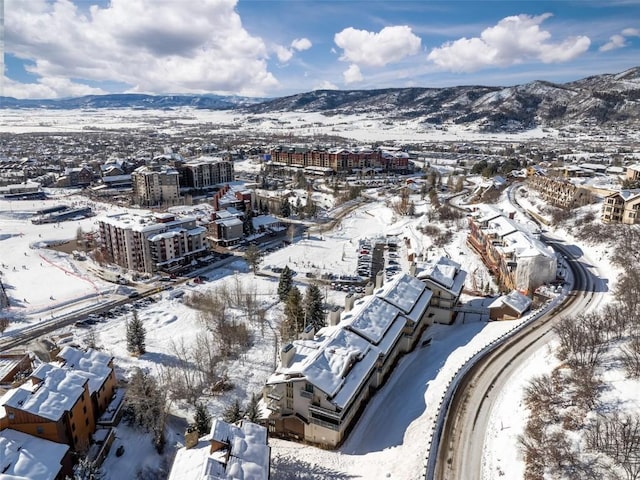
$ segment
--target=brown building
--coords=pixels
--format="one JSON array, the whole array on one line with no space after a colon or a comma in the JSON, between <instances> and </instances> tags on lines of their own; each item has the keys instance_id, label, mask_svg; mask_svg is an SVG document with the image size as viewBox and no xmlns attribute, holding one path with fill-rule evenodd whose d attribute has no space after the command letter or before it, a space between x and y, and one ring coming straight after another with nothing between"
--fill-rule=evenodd
<instances>
[{"instance_id":1,"label":"brown building","mask_svg":"<svg viewBox=\"0 0 640 480\"><path fill-rule=\"evenodd\" d=\"M387 171L406 171L409 166L409 156L385 152L379 149L348 149L344 148L326 149L312 149L281 146L271 151L271 161L285 166L306 168L310 167L330 169L334 172L349 172L357 170L364 171L377 169Z\"/></svg>"},{"instance_id":2,"label":"brown building","mask_svg":"<svg viewBox=\"0 0 640 480\"><path fill-rule=\"evenodd\" d=\"M11 429L0 430L0 478L20 480L26 479L33 480L62 480L73 477L71 452L68 445L53 442Z\"/></svg>"},{"instance_id":3,"label":"brown building","mask_svg":"<svg viewBox=\"0 0 640 480\"><path fill-rule=\"evenodd\" d=\"M640 221L639 211L640 209L640 190L620 190L622 191L612 193L604 198L602 213L602 222L609 223L635 224Z\"/></svg>"},{"instance_id":4,"label":"brown building","mask_svg":"<svg viewBox=\"0 0 640 480\"><path fill-rule=\"evenodd\" d=\"M527 182L530 187L539 192L540 196L548 203L554 206L562 208L574 208L593 203L593 197L590 191L565 179L557 177L550 177L538 175L528 177Z\"/></svg>"},{"instance_id":5,"label":"brown building","mask_svg":"<svg viewBox=\"0 0 640 480\"><path fill-rule=\"evenodd\" d=\"M97 419L106 409L115 392L116 382L112 357L91 349L85 352L71 347L66 347L57 355L59 362L41 364L31 375L25 383L6 392L0 399L0 429L9 428L55 442L69 445L73 451L85 452L90 444L91 435L95 432Z\"/></svg>"}]
</instances>

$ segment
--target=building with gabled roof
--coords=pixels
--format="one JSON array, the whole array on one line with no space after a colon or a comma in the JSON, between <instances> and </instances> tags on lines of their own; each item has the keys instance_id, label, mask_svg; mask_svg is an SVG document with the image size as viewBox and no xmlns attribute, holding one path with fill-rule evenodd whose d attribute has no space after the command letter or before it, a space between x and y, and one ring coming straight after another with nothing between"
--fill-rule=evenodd
<instances>
[{"instance_id":1,"label":"building with gabled roof","mask_svg":"<svg viewBox=\"0 0 640 480\"><path fill-rule=\"evenodd\" d=\"M467 272L461 269L460 264L446 257L441 257L435 261L423 263L416 265L416 277L425 283L432 293L430 312L433 316L431 320L433 323L452 324L455 319L456 313L456 308L463 290L465 283Z\"/></svg>"},{"instance_id":2,"label":"building with gabled roof","mask_svg":"<svg viewBox=\"0 0 640 480\"><path fill-rule=\"evenodd\" d=\"M483 207L469 217L469 233L467 241L470 246L476 250L502 289L509 290L515 289L526 294L535 290L538 286L556 280L557 258L552 248L545 245L540 241L525 232L519 224L510 218L504 217L495 207Z\"/></svg>"},{"instance_id":3,"label":"building with gabled roof","mask_svg":"<svg viewBox=\"0 0 640 480\"><path fill-rule=\"evenodd\" d=\"M270 434L293 438L328 447L335 447L341 444L375 390L381 387L402 354L412 349L430 322L429 309L432 293L421 280L406 274L399 274L371 295L355 300L350 299L345 312L330 318L329 325L316 332L305 330L301 337L281 349L280 365L267 381L262 400L269 412L268 421Z\"/></svg>"},{"instance_id":4,"label":"building with gabled roof","mask_svg":"<svg viewBox=\"0 0 640 480\"><path fill-rule=\"evenodd\" d=\"M196 430L188 431L185 437L186 446L177 451L168 480L268 480L270 476L270 448L267 442L267 428L248 421L242 420L236 424L231 424L219 419L213 419L210 433L198 439Z\"/></svg>"},{"instance_id":5,"label":"building with gabled roof","mask_svg":"<svg viewBox=\"0 0 640 480\"><path fill-rule=\"evenodd\" d=\"M519 318L530 308L532 301L529 297L515 290L508 293L497 298L488 306L489 310L489 316L491 320L509 320Z\"/></svg>"},{"instance_id":6,"label":"building with gabled roof","mask_svg":"<svg viewBox=\"0 0 640 480\"><path fill-rule=\"evenodd\" d=\"M0 478L8 480L62 480L72 475L72 461L69 446L40 438L12 429L0 430Z\"/></svg>"},{"instance_id":7,"label":"building with gabled roof","mask_svg":"<svg viewBox=\"0 0 640 480\"><path fill-rule=\"evenodd\" d=\"M607 195L604 199L602 210L602 221L606 223L619 223L632 225L640 222L640 189L622 190Z\"/></svg>"}]
</instances>

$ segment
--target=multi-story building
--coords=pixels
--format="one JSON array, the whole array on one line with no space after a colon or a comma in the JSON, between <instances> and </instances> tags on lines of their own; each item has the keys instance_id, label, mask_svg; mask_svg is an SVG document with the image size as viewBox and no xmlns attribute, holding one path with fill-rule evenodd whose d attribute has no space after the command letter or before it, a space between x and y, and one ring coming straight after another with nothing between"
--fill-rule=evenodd
<instances>
[{"instance_id":1,"label":"multi-story building","mask_svg":"<svg viewBox=\"0 0 640 480\"><path fill-rule=\"evenodd\" d=\"M394 171L406 171L409 167L409 155L385 152L380 149L369 149L365 148L353 149L340 148L328 149L315 149L279 146L270 152L272 162L288 167L317 168L330 169L334 172L343 172L375 170Z\"/></svg>"},{"instance_id":2,"label":"multi-story building","mask_svg":"<svg viewBox=\"0 0 640 480\"><path fill-rule=\"evenodd\" d=\"M432 323L452 324L456 316L456 309L465 284L467 272L461 269L461 265L454 261L446 257L441 257L436 261L416 265L416 277L425 283L432 293L430 305L430 314Z\"/></svg>"},{"instance_id":3,"label":"multi-story building","mask_svg":"<svg viewBox=\"0 0 640 480\"><path fill-rule=\"evenodd\" d=\"M185 436L185 446L177 451L168 480L234 480L239 479L268 480L270 476L270 448L267 443L267 428L242 419L236 424L231 424L219 419L213 419L210 433L199 439L196 428L188 430Z\"/></svg>"},{"instance_id":4,"label":"multi-story building","mask_svg":"<svg viewBox=\"0 0 640 480\"><path fill-rule=\"evenodd\" d=\"M170 213L158 214L121 213L99 217L98 222L101 241L107 258L117 265L135 271L151 273L159 271L176 271L191 263L195 259L208 254L208 244L206 238L207 229L197 224L197 219L191 216L179 218Z\"/></svg>"},{"instance_id":5,"label":"multi-story building","mask_svg":"<svg viewBox=\"0 0 640 480\"><path fill-rule=\"evenodd\" d=\"M527 182L531 187L537 191L546 202L554 206L564 208L574 208L586 205L593 202L593 196L589 190L583 187L577 185L568 180L558 177L550 177L539 175L528 176Z\"/></svg>"},{"instance_id":6,"label":"multi-story building","mask_svg":"<svg viewBox=\"0 0 640 480\"><path fill-rule=\"evenodd\" d=\"M625 176L626 180L633 182L638 181L640 180L640 164L634 164L626 167L626 172Z\"/></svg>"},{"instance_id":7,"label":"multi-story building","mask_svg":"<svg viewBox=\"0 0 640 480\"><path fill-rule=\"evenodd\" d=\"M244 235L243 221L241 219L241 212L235 214L226 209L216 211L213 215L212 221L209 225L209 231L211 240L219 245L226 246L234 245L240 242Z\"/></svg>"},{"instance_id":8,"label":"multi-story building","mask_svg":"<svg viewBox=\"0 0 640 480\"><path fill-rule=\"evenodd\" d=\"M135 204L142 206L166 206L177 205L180 201L180 194L179 173L175 168L154 164L150 166L142 166L137 168L132 172L131 177L133 192L133 200Z\"/></svg>"},{"instance_id":9,"label":"multi-story building","mask_svg":"<svg viewBox=\"0 0 640 480\"><path fill-rule=\"evenodd\" d=\"M470 232L467 238L468 243L478 252L487 267L495 277L502 290L516 290L526 294L531 294L538 286L556 280L557 257L551 248L521 230L518 224L511 219L506 217L498 210L492 207L485 207L469 217L469 224Z\"/></svg>"},{"instance_id":10,"label":"multi-story building","mask_svg":"<svg viewBox=\"0 0 640 480\"><path fill-rule=\"evenodd\" d=\"M330 314L329 326L315 333L308 327L299 339L287 345L281 350L280 365L267 381L262 400L269 412L268 422L270 434L294 438L327 447L335 447L341 444L374 391L382 385L402 354L412 349L430 322L429 309L432 293L423 282L407 274L400 274L370 295L354 301L351 293L347 298L346 309L341 315L337 311Z\"/></svg>"},{"instance_id":11,"label":"multi-story building","mask_svg":"<svg viewBox=\"0 0 640 480\"><path fill-rule=\"evenodd\" d=\"M204 156L197 159L184 163L177 168L180 173L180 181L181 187L200 190L204 190L234 181L234 171L233 162L217 157L212 157Z\"/></svg>"},{"instance_id":12,"label":"multi-story building","mask_svg":"<svg viewBox=\"0 0 640 480\"><path fill-rule=\"evenodd\" d=\"M617 192L614 192L604 198L601 217L603 222L610 223L635 224L640 222L640 190L622 190Z\"/></svg>"}]
</instances>

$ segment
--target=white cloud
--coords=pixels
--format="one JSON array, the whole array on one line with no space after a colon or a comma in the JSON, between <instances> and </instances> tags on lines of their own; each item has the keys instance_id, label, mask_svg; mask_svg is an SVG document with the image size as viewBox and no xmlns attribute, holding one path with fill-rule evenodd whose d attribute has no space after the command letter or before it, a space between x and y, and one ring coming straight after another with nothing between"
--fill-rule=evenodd
<instances>
[{"instance_id":1,"label":"white cloud","mask_svg":"<svg viewBox=\"0 0 640 480\"><path fill-rule=\"evenodd\" d=\"M42 99L56 97L75 97L87 95L98 95L108 93L101 89L92 87L82 84L75 83L67 78L55 77L50 77L44 78L35 83L23 83L17 82L5 76L3 80L3 91L0 95L17 98L21 98Z\"/></svg>"},{"instance_id":2,"label":"white cloud","mask_svg":"<svg viewBox=\"0 0 640 480\"><path fill-rule=\"evenodd\" d=\"M617 35L612 35L607 43L603 45L598 49L603 52L604 52L624 47L626 44L624 36L616 34Z\"/></svg>"},{"instance_id":3,"label":"white cloud","mask_svg":"<svg viewBox=\"0 0 640 480\"><path fill-rule=\"evenodd\" d=\"M483 30L479 37L461 39L446 43L442 46L434 49L429 53L428 58L443 69L459 72L472 72L486 67L507 66L533 60L538 60L544 63L554 63L568 61L585 52L590 47L590 40L587 36L570 37L559 43L550 42L551 35L548 31L540 29L540 24L552 15L546 14L535 16L523 15L505 17L496 25Z\"/></svg>"},{"instance_id":4,"label":"white cloud","mask_svg":"<svg viewBox=\"0 0 640 480\"><path fill-rule=\"evenodd\" d=\"M634 28L627 28L622 30L622 35L625 36L629 37L630 36L640 36L640 29Z\"/></svg>"},{"instance_id":5,"label":"white cloud","mask_svg":"<svg viewBox=\"0 0 640 480\"><path fill-rule=\"evenodd\" d=\"M339 90L338 86L329 81L325 80L320 83L314 86L313 90Z\"/></svg>"},{"instance_id":6,"label":"white cloud","mask_svg":"<svg viewBox=\"0 0 640 480\"><path fill-rule=\"evenodd\" d=\"M343 75L345 84L357 83L363 80L363 76L362 75L359 67L355 64L351 64L346 71L343 72Z\"/></svg>"},{"instance_id":7,"label":"white cloud","mask_svg":"<svg viewBox=\"0 0 640 480\"><path fill-rule=\"evenodd\" d=\"M302 51L310 49L312 46L312 44L310 40L306 38L301 38L299 39L294 39L291 44L292 48L298 51Z\"/></svg>"},{"instance_id":8,"label":"white cloud","mask_svg":"<svg viewBox=\"0 0 640 480\"><path fill-rule=\"evenodd\" d=\"M292 50L282 46L278 45L275 50L276 50L276 54L278 58L278 59L281 63L285 63L289 61L293 56L293 52Z\"/></svg>"},{"instance_id":9,"label":"white cloud","mask_svg":"<svg viewBox=\"0 0 640 480\"><path fill-rule=\"evenodd\" d=\"M620 34L615 34L610 37L608 42L599 48L600 51L604 52L617 49L622 48L627 46L626 37L633 37L640 36L640 30L635 28L626 28L621 31Z\"/></svg>"},{"instance_id":10,"label":"white cloud","mask_svg":"<svg viewBox=\"0 0 640 480\"><path fill-rule=\"evenodd\" d=\"M6 0L5 15L5 52L32 62L31 72L39 77L43 86L48 78L66 78L119 82L132 86L129 90L152 93L183 92L199 93L210 92L260 95L279 84L267 68L267 48L261 38L251 36L244 28L235 7L238 0L200 0L196 2L158 2L154 0L111 0L106 7L91 6L88 12L81 11L69 0L32 0L26 1ZM53 96L65 95L62 90Z\"/></svg>"},{"instance_id":11,"label":"white cloud","mask_svg":"<svg viewBox=\"0 0 640 480\"><path fill-rule=\"evenodd\" d=\"M381 67L393 62L397 62L408 56L418 53L421 47L421 39L413 33L410 27L406 26L385 27L378 33L360 30L349 27L336 34L334 40L337 46L343 49L343 53L339 60L347 61L357 65Z\"/></svg>"}]
</instances>

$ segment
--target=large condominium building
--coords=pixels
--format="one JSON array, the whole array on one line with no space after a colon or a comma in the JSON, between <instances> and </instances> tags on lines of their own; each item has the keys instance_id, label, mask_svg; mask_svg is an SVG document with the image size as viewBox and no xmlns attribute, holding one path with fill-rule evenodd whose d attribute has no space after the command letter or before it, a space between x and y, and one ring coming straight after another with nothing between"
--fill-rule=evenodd
<instances>
[{"instance_id":1,"label":"large condominium building","mask_svg":"<svg viewBox=\"0 0 640 480\"><path fill-rule=\"evenodd\" d=\"M142 206L169 206L178 204L180 200L179 172L172 167L154 165L150 166L145 166L139 167L131 173L131 177L133 192L133 200L135 204Z\"/></svg>"},{"instance_id":2,"label":"large condominium building","mask_svg":"<svg viewBox=\"0 0 640 480\"><path fill-rule=\"evenodd\" d=\"M281 436L295 438L327 447L335 447L341 444L374 391L381 386L402 354L412 349L430 322L429 309L432 293L421 280L406 274L399 274L373 294L347 303L345 312L330 315L330 325L315 333L310 329L305 330L300 339L286 345L281 352L280 365L267 381L262 400L269 412L268 423L270 433Z\"/></svg>"},{"instance_id":3,"label":"large condominium building","mask_svg":"<svg viewBox=\"0 0 640 480\"><path fill-rule=\"evenodd\" d=\"M544 200L554 206L564 208L573 208L583 206L593 202L593 196L589 190L573 183L567 179L561 178L549 177L541 175L534 175L527 178L528 184L533 188L538 191Z\"/></svg>"},{"instance_id":4,"label":"large condominium building","mask_svg":"<svg viewBox=\"0 0 640 480\"><path fill-rule=\"evenodd\" d=\"M635 224L640 222L640 190L620 190L622 191L612 193L605 197L602 209L602 221L606 223L612 223Z\"/></svg>"},{"instance_id":5,"label":"large condominium building","mask_svg":"<svg viewBox=\"0 0 640 480\"><path fill-rule=\"evenodd\" d=\"M116 383L112 356L93 350L82 351L66 346L58 355L56 362L42 364L32 373L27 381L18 387L8 390L0 399L0 430L8 428L51 441L69 445L73 451L84 452L89 448L91 435L96 429L97 418L104 412L115 391Z\"/></svg>"},{"instance_id":6,"label":"large condominium building","mask_svg":"<svg viewBox=\"0 0 640 480\"><path fill-rule=\"evenodd\" d=\"M501 288L505 290L516 290L529 295L539 286L555 280L557 267L557 257L551 248L521 230L519 225L511 219L506 217L498 210L492 207L485 207L469 217L470 232L467 238L468 242L480 255L484 263L493 274Z\"/></svg>"},{"instance_id":7,"label":"large condominium building","mask_svg":"<svg viewBox=\"0 0 640 480\"><path fill-rule=\"evenodd\" d=\"M180 182L182 187L197 189L208 189L226 183L234 181L234 171L233 162L217 157L202 156L197 159L189 161L177 168L180 173Z\"/></svg>"},{"instance_id":8,"label":"large condominium building","mask_svg":"<svg viewBox=\"0 0 640 480\"><path fill-rule=\"evenodd\" d=\"M292 147L278 147L270 152L272 162L289 167L298 167L322 169L329 169L335 172L343 172L376 170L385 171L406 171L409 167L409 155L403 152L386 152L382 150L362 148L354 149L339 148L329 149L315 149Z\"/></svg>"},{"instance_id":9,"label":"large condominium building","mask_svg":"<svg viewBox=\"0 0 640 480\"><path fill-rule=\"evenodd\" d=\"M198 225L195 217L177 217L170 213L160 214L122 213L100 217L98 221L101 240L106 257L121 267L141 272L153 273L159 271L176 271L209 252L206 237L206 228Z\"/></svg>"}]
</instances>

